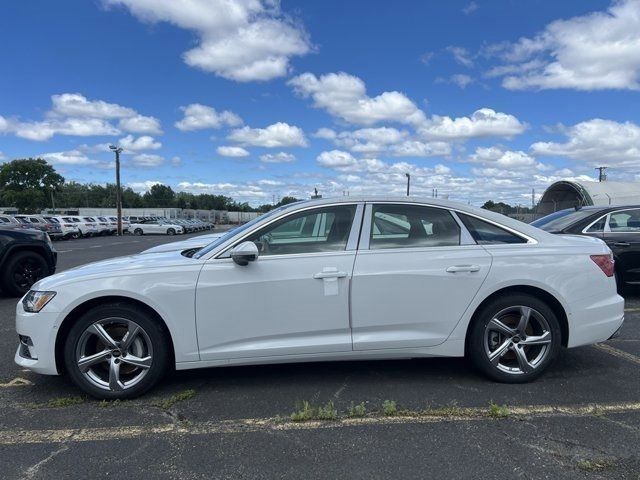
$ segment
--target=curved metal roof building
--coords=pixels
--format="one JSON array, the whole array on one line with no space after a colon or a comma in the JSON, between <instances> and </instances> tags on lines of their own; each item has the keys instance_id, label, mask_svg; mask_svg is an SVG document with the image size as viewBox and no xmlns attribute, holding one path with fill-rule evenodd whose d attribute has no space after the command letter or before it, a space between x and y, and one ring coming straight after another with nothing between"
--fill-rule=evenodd
<instances>
[{"instance_id":1,"label":"curved metal roof building","mask_svg":"<svg viewBox=\"0 0 640 480\"><path fill-rule=\"evenodd\" d=\"M561 209L572 208L576 206L609 205L640 204L640 183L607 181L599 182L590 182L562 180L554 183L547 188L542 196L537 209L537 213L545 215Z\"/></svg>"}]
</instances>

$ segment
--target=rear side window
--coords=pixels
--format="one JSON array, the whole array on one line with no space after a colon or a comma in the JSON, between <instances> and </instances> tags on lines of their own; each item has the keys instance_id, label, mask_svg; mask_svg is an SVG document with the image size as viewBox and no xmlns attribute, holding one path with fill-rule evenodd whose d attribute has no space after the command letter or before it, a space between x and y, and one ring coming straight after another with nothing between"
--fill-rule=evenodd
<instances>
[{"instance_id":1,"label":"rear side window","mask_svg":"<svg viewBox=\"0 0 640 480\"><path fill-rule=\"evenodd\" d=\"M606 216L604 216L590 226L586 231L586 232L591 233L602 233L604 230L605 225L606 221Z\"/></svg>"},{"instance_id":2,"label":"rear side window","mask_svg":"<svg viewBox=\"0 0 640 480\"><path fill-rule=\"evenodd\" d=\"M449 212L443 209L410 205L374 205L373 210L369 249L455 246L460 245L460 227Z\"/></svg>"},{"instance_id":3,"label":"rear side window","mask_svg":"<svg viewBox=\"0 0 640 480\"><path fill-rule=\"evenodd\" d=\"M625 211L610 213L609 226L611 232L636 232L640 231L640 210L629 210Z\"/></svg>"},{"instance_id":4,"label":"rear side window","mask_svg":"<svg viewBox=\"0 0 640 480\"><path fill-rule=\"evenodd\" d=\"M527 243L527 240L493 224L458 212L459 217L469 231L476 243L483 245L500 244L510 244Z\"/></svg>"}]
</instances>

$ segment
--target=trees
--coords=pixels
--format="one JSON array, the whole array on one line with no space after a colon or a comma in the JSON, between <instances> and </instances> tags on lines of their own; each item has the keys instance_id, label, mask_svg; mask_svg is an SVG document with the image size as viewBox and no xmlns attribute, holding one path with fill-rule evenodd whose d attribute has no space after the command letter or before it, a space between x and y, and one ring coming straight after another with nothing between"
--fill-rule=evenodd
<instances>
[{"instance_id":1,"label":"trees","mask_svg":"<svg viewBox=\"0 0 640 480\"><path fill-rule=\"evenodd\" d=\"M174 205L175 193L170 186L159 184L155 184L143 195L144 205L148 207L170 207Z\"/></svg>"},{"instance_id":2,"label":"trees","mask_svg":"<svg viewBox=\"0 0 640 480\"><path fill-rule=\"evenodd\" d=\"M15 207L24 212L35 212L50 203L49 199L55 191L59 190L64 182L64 178L56 172L54 168L44 160L40 159L30 158L26 159L17 159L0 166L0 190L2 194L2 203L8 206Z\"/></svg>"}]
</instances>

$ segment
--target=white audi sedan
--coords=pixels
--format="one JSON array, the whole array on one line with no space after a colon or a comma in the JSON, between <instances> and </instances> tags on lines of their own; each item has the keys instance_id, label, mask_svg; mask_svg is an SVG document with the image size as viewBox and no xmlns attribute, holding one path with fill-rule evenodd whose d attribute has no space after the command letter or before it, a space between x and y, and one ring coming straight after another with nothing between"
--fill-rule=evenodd
<instances>
[{"instance_id":1,"label":"white audi sedan","mask_svg":"<svg viewBox=\"0 0 640 480\"><path fill-rule=\"evenodd\" d=\"M595 238L552 235L507 217L453 202L412 198L343 198L300 202L279 208L227 233L203 248L143 254L103 261L68 270L38 281L17 305L16 329L20 339L15 361L21 366L43 374L67 374L84 391L98 398L130 398L149 390L170 369L290 362L407 358L438 356L467 356L475 367L495 381L518 383L533 380L548 368L562 347L574 347L604 341L615 335L623 323L623 299L617 295L611 250Z\"/></svg>"}]
</instances>

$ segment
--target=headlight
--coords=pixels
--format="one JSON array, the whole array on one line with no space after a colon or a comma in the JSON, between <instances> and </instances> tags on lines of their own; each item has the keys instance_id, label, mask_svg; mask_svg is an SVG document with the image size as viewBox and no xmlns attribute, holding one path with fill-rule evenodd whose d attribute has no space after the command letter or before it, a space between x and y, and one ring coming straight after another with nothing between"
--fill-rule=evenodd
<instances>
[{"instance_id":1,"label":"headlight","mask_svg":"<svg viewBox=\"0 0 640 480\"><path fill-rule=\"evenodd\" d=\"M30 290L25 296L22 301L23 309L27 312L33 313L37 313L43 309L49 301L55 297L56 292L50 291L38 291Z\"/></svg>"}]
</instances>

